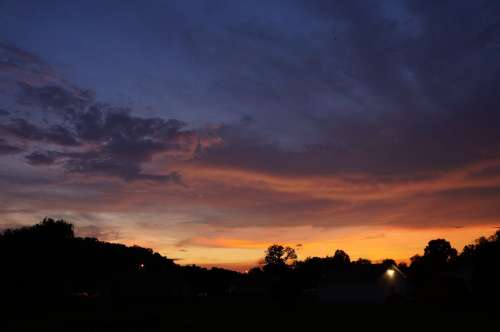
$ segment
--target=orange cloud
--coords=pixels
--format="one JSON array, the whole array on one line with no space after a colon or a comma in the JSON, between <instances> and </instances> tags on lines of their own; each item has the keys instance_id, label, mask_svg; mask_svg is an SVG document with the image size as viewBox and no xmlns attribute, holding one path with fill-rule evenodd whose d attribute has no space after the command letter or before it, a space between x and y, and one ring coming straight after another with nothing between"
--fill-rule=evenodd
<instances>
[{"instance_id":1,"label":"orange cloud","mask_svg":"<svg viewBox=\"0 0 500 332\"><path fill-rule=\"evenodd\" d=\"M242 239L240 238L223 238L225 237L209 238L200 236L198 237L194 237L187 240L182 241L177 245L182 246L199 246L203 247L226 248L253 249L260 249L264 248L270 244L268 243Z\"/></svg>"},{"instance_id":2,"label":"orange cloud","mask_svg":"<svg viewBox=\"0 0 500 332\"><path fill-rule=\"evenodd\" d=\"M376 200L404 197L422 193L429 193L460 189L479 188L492 188L500 186L500 173L489 177L472 177L471 175L492 167L500 166L500 160L491 160L448 172L434 174L431 178L422 180L405 180L401 181L383 180L377 180L369 175L359 174L343 174L332 176L313 176L293 177L246 170L220 167L184 165L183 172L193 183L202 182L215 182L238 188L254 188L270 190L284 193L303 194L310 197L343 200L353 200L357 201Z\"/></svg>"}]
</instances>

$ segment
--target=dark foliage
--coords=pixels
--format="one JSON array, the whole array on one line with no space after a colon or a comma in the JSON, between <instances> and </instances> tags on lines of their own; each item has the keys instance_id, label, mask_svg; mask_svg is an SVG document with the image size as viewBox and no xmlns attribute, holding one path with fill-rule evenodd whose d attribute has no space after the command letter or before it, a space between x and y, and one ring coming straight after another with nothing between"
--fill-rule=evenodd
<instances>
[{"instance_id":1,"label":"dark foliage","mask_svg":"<svg viewBox=\"0 0 500 332\"><path fill-rule=\"evenodd\" d=\"M59 298L97 299L123 302L141 298L155 298L162 302L186 303L224 301L249 303L264 302L298 303L325 302L393 302L450 304L481 303L490 303L500 295L500 231L488 238L481 238L474 244L466 246L460 256L447 240L437 239L429 242L422 255L414 255L409 266L403 263L397 265L393 259L386 259L379 263L373 263L365 259L351 261L347 253L337 249L331 257L309 257L299 262L293 248L275 244L267 249L262 268L257 266L244 274L217 268L208 269L193 265L182 266L150 249L100 241L94 238L83 238L75 236L72 223L47 218L35 226L4 230L0 235L0 262L2 269L0 284L3 302L41 301Z\"/></svg>"},{"instance_id":2,"label":"dark foliage","mask_svg":"<svg viewBox=\"0 0 500 332\"><path fill-rule=\"evenodd\" d=\"M487 238L483 237L477 240L475 244L472 244L465 247L456 262L457 268L464 277L468 285L475 297L477 303L487 303L496 302L500 295L500 231L497 231L495 234Z\"/></svg>"},{"instance_id":3,"label":"dark foliage","mask_svg":"<svg viewBox=\"0 0 500 332\"><path fill-rule=\"evenodd\" d=\"M169 259L147 248L104 242L91 238L74 237L73 226L62 220L44 219L41 223L28 227L4 231L0 236L0 262L2 266L1 282L2 294L7 298L21 299L26 298L52 298L64 296L118 298L144 296L162 297L170 299L188 298L195 292L222 293L229 279L238 273L220 269L208 270L196 267L181 267Z\"/></svg>"}]
</instances>

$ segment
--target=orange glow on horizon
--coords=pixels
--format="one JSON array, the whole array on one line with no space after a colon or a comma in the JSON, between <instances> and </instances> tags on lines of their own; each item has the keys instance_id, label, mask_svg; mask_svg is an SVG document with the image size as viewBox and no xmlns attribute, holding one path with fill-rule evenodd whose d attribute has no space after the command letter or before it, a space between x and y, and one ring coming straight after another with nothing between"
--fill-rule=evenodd
<instances>
[{"instance_id":1,"label":"orange glow on horizon","mask_svg":"<svg viewBox=\"0 0 500 332\"><path fill-rule=\"evenodd\" d=\"M264 256L265 249L274 242L294 247L300 260L313 256L324 257L333 254L336 249L341 249L347 252L353 261L362 258L368 259L375 263L390 257L398 262L408 262L411 257L417 254L421 255L428 241L438 238L446 238L460 252L465 245L472 243L481 236L489 236L495 232L496 226L479 226L479 227L460 228L424 229L419 230L395 228L391 229L371 228L367 227L358 229L346 228L342 230L320 230L312 228L302 228L289 230L283 237L284 242L274 235L268 238L256 241L234 238L196 238L186 246L186 252L182 254L178 263L182 265L197 264L206 267L219 267L242 271L258 266ZM160 252L168 257L172 257L172 252L177 249L167 248L157 248ZM241 237L249 237L248 232L242 232ZM299 241L305 238L310 238L306 241ZM253 234L261 238L261 234Z\"/></svg>"}]
</instances>

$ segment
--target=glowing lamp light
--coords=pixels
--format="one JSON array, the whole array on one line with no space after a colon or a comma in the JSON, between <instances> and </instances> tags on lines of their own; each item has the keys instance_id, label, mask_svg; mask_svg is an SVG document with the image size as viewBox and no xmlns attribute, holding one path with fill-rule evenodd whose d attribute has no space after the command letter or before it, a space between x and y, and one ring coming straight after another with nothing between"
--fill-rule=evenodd
<instances>
[{"instance_id":1,"label":"glowing lamp light","mask_svg":"<svg viewBox=\"0 0 500 332\"><path fill-rule=\"evenodd\" d=\"M388 269L386 272L386 273L389 278L393 278L395 275L395 270L391 269Z\"/></svg>"}]
</instances>

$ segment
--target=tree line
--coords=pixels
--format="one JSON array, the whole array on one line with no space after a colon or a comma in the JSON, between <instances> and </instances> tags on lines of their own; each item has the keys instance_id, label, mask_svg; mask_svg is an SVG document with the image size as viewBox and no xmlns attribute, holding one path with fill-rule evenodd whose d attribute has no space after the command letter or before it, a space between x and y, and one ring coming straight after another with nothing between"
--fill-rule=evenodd
<instances>
[{"instance_id":1,"label":"tree line","mask_svg":"<svg viewBox=\"0 0 500 332\"><path fill-rule=\"evenodd\" d=\"M33 226L8 229L0 233L0 289L3 301L14 301L22 299L35 299L44 300L57 298L100 299L114 299L151 298L174 302L235 301L247 302L253 301L318 302L329 292L348 293L361 289L364 296L373 289L386 289L384 301L408 303L490 303L500 296L500 230L489 237L482 237L464 248L460 253L445 239L430 240L422 254L412 257L409 264L398 263L389 258L375 264L366 259L351 260L348 254L340 249L326 257L309 257L299 261L293 248L277 244L272 245L265 251L262 265L243 273L217 268L206 269L195 265L184 266L147 248L104 242L95 238L75 236L73 225L65 221L47 218Z\"/></svg>"}]
</instances>

